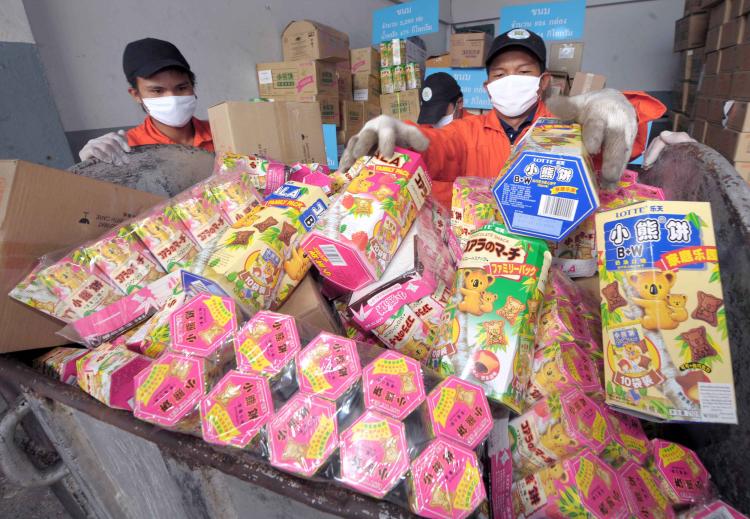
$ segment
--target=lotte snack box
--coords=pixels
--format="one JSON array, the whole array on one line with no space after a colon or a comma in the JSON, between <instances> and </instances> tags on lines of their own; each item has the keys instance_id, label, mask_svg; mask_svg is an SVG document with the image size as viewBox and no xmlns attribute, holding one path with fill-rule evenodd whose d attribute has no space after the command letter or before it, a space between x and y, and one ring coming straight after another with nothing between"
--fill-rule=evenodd
<instances>
[{"instance_id":1,"label":"lotte snack box","mask_svg":"<svg viewBox=\"0 0 750 519\"><path fill-rule=\"evenodd\" d=\"M616 471L632 518L639 519L671 519L676 516L669 501L648 469L633 461L629 461Z\"/></svg>"},{"instance_id":2,"label":"lotte snack box","mask_svg":"<svg viewBox=\"0 0 750 519\"><path fill-rule=\"evenodd\" d=\"M171 205L165 204L150 210L146 216L134 222L119 232L129 233L132 229L164 270L168 272L186 267L190 264L199 251L198 247L194 241L190 238L187 230L181 221L177 212Z\"/></svg>"},{"instance_id":3,"label":"lotte snack box","mask_svg":"<svg viewBox=\"0 0 750 519\"><path fill-rule=\"evenodd\" d=\"M650 462L649 467L659 484L661 489L674 505L683 505L699 503L707 499L710 495L709 474L695 452L676 443L654 438L652 442L653 457Z\"/></svg>"},{"instance_id":4,"label":"lotte snack box","mask_svg":"<svg viewBox=\"0 0 750 519\"><path fill-rule=\"evenodd\" d=\"M224 232L227 226L217 205L210 199L204 196L203 190L199 188L190 190L173 202L170 209L183 224L191 237L201 250L207 247Z\"/></svg>"},{"instance_id":5,"label":"lotte snack box","mask_svg":"<svg viewBox=\"0 0 750 519\"><path fill-rule=\"evenodd\" d=\"M376 157L371 158L357 177L349 183L346 189L336 200L316 225L314 230L302 240L302 248L322 275L337 285L350 290L355 290L380 278L409 230L432 187L420 155L411 151L397 148L393 158L389 160Z\"/></svg>"},{"instance_id":6,"label":"lotte snack box","mask_svg":"<svg viewBox=\"0 0 750 519\"><path fill-rule=\"evenodd\" d=\"M274 377L288 365L300 350L300 340L294 318L292 317L267 311L260 311L239 329L235 338L235 350L237 369L242 372L255 373L268 377Z\"/></svg>"},{"instance_id":7,"label":"lotte snack box","mask_svg":"<svg viewBox=\"0 0 750 519\"><path fill-rule=\"evenodd\" d=\"M76 363L78 359L87 354L89 350L79 348L63 347L56 347L33 361L33 366L46 374L55 378L66 384L75 384L77 379L77 370Z\"/></svg>"},{"instance_id":8,"label":"lotte snack box","mask_svg":"<svg viewBox=\"0 0 750 519\"><path fill-rule=\"evenodd\" d=\"M427 404L430 423L434 436L448 439L454 443L474 449L486 438L492 428L492 417L487 399L480 387L450 375L427 396Z\"/></svg>"},{"instance_id":9,"label":"lotte snack box","mask_svg":"<svg viewBox=\"0 0 750 519\"><path fill-rule=\"evenodd\" d=\"M214 166L213 174L219 176L231 174L244 174L256 189L265 196L269 195L286 182L289 173L285 165L280 162L251 155L241 155L227 152L217 156Z\"/></svg>"},{"instance_id":10,"label":"lotte snack box","mask_svg":"<svg viewBox=\"0 0 750 519\"><path fill-rule=\"evenodd\" d=\"M531 404L554 392L562 392L570 388L578 388L587 393L599 393L603 391L596 365L584 351L574 343L555 343L545 348L539 349L534 354L531 377L527 393L527 402Z\"/></svg>"},{"instance_id":11,"label":"lotte snack box","mask_svg":"<svg viewBox=\"0 0 750 519\"><path fill-rule=\"evenodd\" d=\"M718 258L709 203L660 201L640 203L597 214L597 234L600 287L603 298L601 305L605 362L605 384L607 403L651 419L696 422L737 423L733 376Z\"/></svg>"},{"instance_id":12,"label":"lotte snack box","mask_svg":"<svg viewBox=\"0 0 750 519\"><path fill-rule=\"evenodd\" d=\"M151 363L150 359L129 350L123 346L106 343L90 351L76 361L79 387L85 392L106 405L117 409L132 410L134 405L134 377Z\"/></svg>"},{"instance_id":13,"label":"lotte snack box","mask_svg":"<svg viewBox=\"0 0 750 519\"><path fill-rule=\"evenodd\" d=\"M479 177L458 177L453 184L451 207L451 226L463 249L470 235L485 225L492 222L502 222L502 216L492 193L492 180Z\"/></svg>"},{"instance_id":14,"label":"lotte snack box","mask_svg":"<svg viewBox=\"0 0 750 519\"><path fill-rule=\"evenodd\" d=\"M581 125L575 123L548 118L539 118L527 132L522 140L515 145L513 153L500 172L493 191L508 230L514 233L541 238L555 242L563 239L597 209L599 202L592 173L593 169L590 158L583 144Z\"/></svg>"},{"instance_id":15,"label":"lotte snack box","mask_svg":"<svg viewBox=\"0 0 750 519\"><path fill-rule=\"evenodd\" d=\"M612 440L601 453L600 457L618 471L627 461L634 461L639 465L644 465L651 453L651 446L639 419L632 416L616 412L605 407L606 415L611 430Z\"/></svg>"},{"instance_id":16,"label":"lotte snack box","mask_svg":"<svg viewBox=\"0 0 750 519\"><path fill-rule=\"evenodd\" d=\"M468 517L487 497L477 458L475 452L444 439L439 438L432 441L412 463L409 478L409 501L412 511L423 517L441 519L462 519Z\"/></svg>"},{"instance_id":17,"label":"lotte snack box","mask_svg":"<svg viewBox=\"0 0 750 519\"><path fill-rule=\"evenodd\" d=\"M244 172L231 174L214 177L205 184L203 196L218 206L222 216L227 225L232 225L247 214L254 208L260 205L263 199L250 180L250 176Z\"/></svg>"},{"instance_id":18,"label":"lotte snack box","mask_svg":"<svg viewBox=\"0 0 750 519\"><path fill-rule=\"evenodd\" d=\"M103 272L110 282L124 294L128 294L144 287L153 281L162 277L165 273L163 269L145 248L134 233L121 228L119 233L111 232L92 244L85 246L85 254L90 259L90 263Z\"/></svg>"},{"instance_id":19,"label":"lotte snack box","mask_svg":"<svg viewBox=\"0 0 750 519\"><path fill-rule=\"evenodd\" d=\"M501 224L492 223L472 234L465 248L456 276L453 300L449 307L450 344L446 346L446 355L441 365L442 373L454 373L461 378L480 385L489 399L502 403L516 412L523 410L534 348L534 328L550 262L550 254L544 241L532 238L524 238L509 234Z\"/></svg>"},{"instance_id":20,"label":"lotte snack box","mask_svg":"<svg viewBox=\"0 0 750 519\"><path fill-rule=\"evenodd\" d=\"M611 427L606 417L606 411L596 402L588 397L579 390L573 389L561 394L554 393L533 405L527 412L509 421L509 432L513 462L514 479L522 478L534 472L574 455L586 447L598 455L612 440Z\"/></svg>"},{"instance_id":21,"label":"lotte snack box","mask_svg":"<svg viewBox=\"0 0 750 519\"><path fill-rule=\"evenodd\" d=\"M314 395L335 401L348 391L359 378L361 374L361 365L355 341L321 331L302 351L298 356L296 364L297 376L297 381L301 392Z\"/></svg>"},{"instance_id":22,"label":"lotte snack box","mask_svg":"<svg viewBox=\"0 0 750 519\"><path fill-rule=\"evenodd\" d=\"M363 369L363 388L365 407L376 411L399 420L403 420L425 400L425 389L420 364L411 358L394 351L386 351Z\"/></svg>"},{"instance_id":23,"label":"lotte snack box","mask_svg":"<svg viewBox=\"0 0 750 519\"><path fill-rule=\"evenodd\" d=\"M603 462L591 451L587 449L576 456L560 462L514 482L512 488L513 516L534 519L565 517L605 519L629 519L630 514L624 491L614 471Z\"/></svg>"}]
</instances>

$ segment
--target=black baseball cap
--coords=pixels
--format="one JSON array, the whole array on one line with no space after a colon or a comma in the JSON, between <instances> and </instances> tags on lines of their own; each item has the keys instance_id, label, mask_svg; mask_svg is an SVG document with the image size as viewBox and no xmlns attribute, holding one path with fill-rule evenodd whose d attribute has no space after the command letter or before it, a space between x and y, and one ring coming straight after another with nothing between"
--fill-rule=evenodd
<instances>
[{"instance_id":1,"label":"black baseball cap","mask_svg":"<svg viewBox=\"0 0 750 519\"><path fill-rule=\"evenodd\" d=\"M175 67L183 69L190 73L190 66L177 47L170 42L154 38L145 38L127 44L123 54L123 70L128 81L134 84L136 77L147 78L168 67Z\"/></svg>"},{"instance_id":2,"label":"black baseball cap","mask_svg":"<svg viewBox=\"0 0 750 519\"><path fill-rule=\"evenodd\" d=\"M485 66L489 67L494 58L501 52L513 47L525 49L539 60L541 67L543 73L546 67L546 47L542 38L534 32L521 28L516 28L508 31L496 37L493 41L491 45L485 61Z\"/></svg>"},{"instance_id":3,"label":"black baseball cap","mask_svg":"<svg viewBox=\"0 0 750 519\"><path fill-rule=\"evenodd\" d=\"M418 119L418 124L436 124L446 113L447 106L462 96L462 92L456 80L450 75L444 72L438 72L427 77L424 82L420 95L420 111Z\"/></svg>"}]
</instances>

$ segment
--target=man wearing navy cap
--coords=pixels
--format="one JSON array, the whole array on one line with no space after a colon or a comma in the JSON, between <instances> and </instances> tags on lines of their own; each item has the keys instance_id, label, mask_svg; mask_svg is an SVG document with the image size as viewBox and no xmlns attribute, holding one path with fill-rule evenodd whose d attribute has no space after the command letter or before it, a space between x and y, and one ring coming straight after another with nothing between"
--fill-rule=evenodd
<instances>
[{"instance_id":1,"label":"man wearing navy cap","mask_svg":"<svg viewBox=\"0 0 750 519\"><path fill-rule=\"evenodd\" d=\"M438 128L446 126L454 120L460 119L463 115L463 94L456 80L450 75L444 72L437 72L427 77L420 93L420 113L417 123L423 125L428 125Z\"/></svg>"}]
</instances>

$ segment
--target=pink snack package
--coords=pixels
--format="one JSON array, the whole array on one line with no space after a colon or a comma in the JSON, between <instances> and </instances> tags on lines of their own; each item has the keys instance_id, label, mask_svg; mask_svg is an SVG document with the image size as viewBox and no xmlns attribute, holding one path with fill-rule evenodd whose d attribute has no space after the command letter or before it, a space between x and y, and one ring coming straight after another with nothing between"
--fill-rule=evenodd
<instances>
[{"instance_id":1,"label":"pink snack package","mask_svg":"<svg viewBox=\"0 0 750 519\"><path fill-rule=\"evenodd\" d=\"M217 155L213 171L214 175L224 175L234 173L247 175L255 188L265 196L269 195L286 182L288 174L288 168L281 162L250 155L240 155L229 152Z\"/></svg>"},{"instance_id":2,"label":"pink snack package","mask_svg":"<svg viewBox=\"0 0 750 519\"><path fill-rule=\"evenodd\" d=\"M345 485L365 494L381 499L396 486L409 468L409 457L404 424L387 416L368 410L359 417L353 425L342 433L339 446L341 469L341 482Z\"/></svg>"},{"instance_id":3,"label":"pink snack package","mask_svg":"<svg viewBox=\"0 0 750 519\"><path fill-rule=\"evenodd\" d=\"M170 319L172 314L185 303L186 295L179 284L179 288L175 288L176 293L166 299L162 307L125 339L125 344L128 349L142 354L154 359L159 357L171 344L171 332Z\"/></svg>"},{"instance_id":4,"label":"pink snack package","mask_svg":"<svg viewBox=\"0 0 750 519\"><path fill-rule=\"evenodd\" d=\"M625 170L622 174L620 178L619 186L622 187L638 182L638 172L631 170Z\"/></svg>"},{"instance_id":5,"label":"pink snack package","mask_svg":"<svg viewBox=\"0 0 750 519\"><path fill-rule=\"evenodd\" d=\"M249 213L256 207L261 205L263 198L250 181L246 173L234 173L212 178L204 187L204 196L217 205L224 220L228 225L232 225Z\"/></svg>"},{"instance_id":6,"label":"pink snack package","mask_svg":"<svg viewBox=\"0 0 750 519\"><path fill-rule=\"evenodd\" d=\"M488 179L477 177L458 177L453 184L450 221L452 229L459 241L461 249L465 246L471 234L485 225L494 221L503 223L502 215L492 192L493 179Z\"/></svg>"},{"instance_id":7,"label":"pink snack package","mask_svg":"<svg viewBox=\"0 0 750 519\"><path fill-rule=\"evenodd\" d=\"M626 195L635 201L650 200L666 200L665 195L662 188L638 183L633 183L633 184L626 186L621 189L626 193Z\"/></svg>"},{"instance_id":8,"label":"pink snack package","mask_svg":"<svg viewBox=\"0 0 750 519\"><path fill-rule=\"evenodd\" d=\"M183 432L196 432L200 427L200 420L197 407L205 392L205 380L202 359L168 352L155 361L135 377L135 401L134 414L136 418Z\"/></svg>"},{"instance_id":9,"label":"pink snack package","mask_svg":"<svg viewBox=\"0 0 750 519\"><path fill-rule=\"evenodd\" d=\"M620 481L631 516L636 519L673 519L675 514L668 499L660 489L652 474L646 468L631 460L627 462L617 470L617 475Z\"/></svg>"},{"instance_id":10,"label":"pink snack package","mask_svg":"<svg viewBox=\"0 0 750 519\"><path fill-rule=\"evenodd\" d=\"M156 262L134 233L125 231L120 233L110 232L97 241L85 247L85 252L92 262L108 279L112 284L125 294L129 294L164 276L165 272Z\"/></svg>"},{"instance_id":11,"label":"pink snack package","mask_svg":"<svg viewBox=\"0 0 750 519\"><path fill-rule=\"evenodd\" d=\"M695 452L676 443L660 439L652 439L651 444L653 455L649 467L659 483L662 490L675 505L685 505L699 503L708 498L710 493L709 474Z\"/></svg>"},{"instance_id":12,"label":"pink snack package","mask_svg":"<svg viewBox=\"0 0 750 519\"><path fill-rule=\"evenodd\" d=\"M241 449L248 447L259 434L261 430L273 416L274 407L270 387L266 378L258 375L242 373L232 369L220 380L210 393L201 400L200 409L203 439L210 443L233 446Z\"/></svg>"},{"instance_id":13,"label":"pink snack package","mask_svg":"<svg viewBox=\"0 0 750 519\"><path fill-rule=\"evenodd\" d=\"M586 393L603 394L599 370L590 356L574 343L566 342L564 343L553 343L549 346L536 350L533 361L532 372L527 393L527 402L531 404L554 392L561 392L571 388L577 388Z\"/></svg>"},{"instance_id":14,"label":"pink snack package","mask_svg":"<svg viewBox=\"0 0 750 519\"><path fill-rule=\"evenodd\" d=\"M77 374L79 387L85 392L106 405L117 409L132 410L134 405L134 377L151 364L151 360L120 345L105 343L81 357L77 361Z\"/></svg>"},{"instance_id":15,"label":"pink snack package","mask_svg":"<svg viewBox=\"0 0 750 519\"><path fill-rule=\"evenodd\" d=\"M474 452L442 438L432 440L425 449L411 464L411 470L409 478L409 501L412 511L423 517L441 519L462 519L468 517L487 497L477 458Z\"/></svg>"},{"instance_id":16,"label":"pink snack package","mask_svg":"<svg viewBox=\"0 0 750 519\"><path fill-rule=\"evenodd\" d=\"M356 344L354 341L322 331L299 353L296 364L297 379L301 393L316 395L335 401L351 388L361 375L361 366Z\"/></svg>"},{"instance_id":17,"label":"pink snack package","mask_svg":"<svg viewBox=\"0 0 750 519\"><path fill-rule=\"evenodd\" d=\"M290 171L289 180L299 182L305 184L321 187L326 195L330 195L333 190L333 178L329 176L330 172L329 168L324 165L316 163L305 164L297 162L290 166Z\"/></svg>"},{"instance_id":18,"label":"pink snack package","mask_svg":"<svg viewBox=\"0 0 750 519\"><path fill-rule=\"evenodd\" d=\"M728 504L720 500L714 500L709 503L696 506L681 514L679 519L747 519L747 516L738 511Z\"/></svg>"},{"instance_id":19,"label":"pink snack package","mask_svg":"<svg viewBox=\"0 0 750 519\"><path fill-rule=\"evenodd\" d=\"M300 350L300 340L294 318L289 316L261 310L239 329L235 338L235 353L238 371L256 373L272 378L283 370Z\"/></svg>"},{"instance_id":20,"label":"pink snack package","mask_svg":"<svg viewBox=\"0 0 750 519\"><path fill-rule=\"evenodd\" d=\"M324 465L338 446L338 433L335 402L299 392L286 403L272 419L268 426L269 458L271 465L287 472L310 478Z\"/></svg>"},{"instance_id":21,"label":"pink snack package","mask_svg":"<svg viewBox=\"0 0 750 519\"><path fill-rule=\"evenodd\" d=\"M631 517L623 489L614 471L596 456L592 451L585 449L575 457L558 462L514 482L512 488L513 516L529 519L558 518L625 519Z\"/></svg>"},{"instance_id":22,"label":"pink snack package","mask_svg":"<svg viewBox=\"0 0 750 519\"><path fill-rule=\"evenodd\" d=\"M403 420L425 400L425 389L420 364L411 358L394 351L385 351L363 369L363 388L365 407L376 411L399 420Z\"/></svg>"},{"instance_id":23,"label":"pink snack package","mask_svg":"<svg viewBox=\"0 0 750 519\"><path fill-rule=\"evenodd\" d=\"M572 389L564 393L552 393L547 398L536 403L525 413L509 421L509 431L513 461L514 479L517 480L562 460L570 457L587 447L598 455L612 440L612 429L606 417L606 411L596 402L577 389Z\"/></svg>"},{"instance_id":24,"label":"pink snack package","mask_svg":"<svg viewBox=\"0 0 750 519\"><path fill-rule=\"evenodd\" d=\"M170 206L166 204L152 209L145 217L131 224L133 230L165 271L169 272L186 267L190 264L198 252L198 247L188 235L188 231L179 219L176 211ZM130 232L130 228L126 228L125 232Z\"/></svg>"},{"instance_id":25,"label":"pink snack package","mask_svg":"<svg viewBox=\"0 0 750 519\"><path fill-rule=\"evenodd\" d=\"M205 248L220 236L228 226L217 206L203 196L202 185L192 189L174 201L170 209L185 227L193 240L201 250Z\"/></svg>"},{"instance_id":26,"label":"pink snack package","mask_svg":"<svg viewBox=\"0 0 750 519\"><path fill-rule=\"evenodd\" d=\"M171 349L177 353L190 354L202 357L209 357L218 351L232 336L237 327L234 299L227 297L222 297L206 293L201 293L175 310L170 317Z\"/></svg>"},{"instance_id":27,"label":"pink snack package","mask_svg":"<svg viewBox=\"0 0 750 519\"><path fill-rule=\"evenodd\" d=\"M600 457L616 470L628 461L632 460L640 465L644 465L650 455L650 443L642 427L640 420L632 416L617 412L605 407L608 422L611 426L612 441L601 453Z\"/></svg>"},{"instance_id":28,"label":"pink snack package","mask_svg":"<svg viewBox=\"0 0 750 519\"><path fill-rule=\"evenodd\" d=\"M559 299L545 305L540 316L537 331L537 348L542 348L557 342L570 342L589 343L594 342L586 322L573 305L565 300Z\"/></svg>"},{"instance_id":29,"label":"pink snack package","mask_svg":"<svg viewBox=\"0 0 750 519\"><path fill-rule=\"evenodd\" d=\"M492 428L492 417L487 399L481 387L454 376L449 376L429 393L427 400L429 417L434 436L448 439L458 444L474 449L486 438Z\"/></svg>"},{"instance_id":30,"label":"pink snack package","mask_svg":"<svg viewBox=\"0 0 750 519\"><path fill-rule=\"evenodd\" d=\"M89 350L79 348L65 347L56 347L34 360L32 364L35 368L40 370L44 373L66 384L72 385L76 384L77 378L77 368L76 363L78 359L87 354Z\"/></svg>"}]
</instances>

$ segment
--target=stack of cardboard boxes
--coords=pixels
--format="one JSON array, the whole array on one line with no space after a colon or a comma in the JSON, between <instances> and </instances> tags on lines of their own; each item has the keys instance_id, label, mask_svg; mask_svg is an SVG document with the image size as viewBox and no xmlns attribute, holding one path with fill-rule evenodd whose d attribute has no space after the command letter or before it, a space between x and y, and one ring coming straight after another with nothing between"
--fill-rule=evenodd
<instances>
[{"instance_id":1,"label":"stack of cardboard boxes","mask_svg":"<svg viewBox=\"0 0 750 519\"><path fill-rule=\"evenodd\" d=\"M359 132L366 121L380 114L381 110L380 105L380 54L374 47L365 47L364 48L352 49L350 53L351 72L353 89L352 100L343 101L341 106L342 124L337 136L337 140L341 144L346 143L354 135Z\"/></svg>"},{"instance_id":2,"label":"stack of cardboard boxes","mask_svg":"<svg viewBox=\"0 0 750 519\"><path fill-rule=\"evenodd\" d=\"M553 42L549 47L549 54L547 62L547 67L553 77L546 93L548 95L578 95L604 88L606 83L606 76L581 71L584 46L582 42Z\"/></svg>"},{"instance_id":3,"label":"stack of cardboard boxes","mask_svg":"<svg viewBox=\"0 0 750 519\"><path fill-rule=\"evenodd\" d=\"M426 49L421 39L417 38L410 39L395 39L380 43L380 104L382 113L399 119L417 121L419 114L420 106L419 95L421 87L426 55Z\"/></svg>"},{"instance_id":4,"label":"stack of cardboard boxes","mask_svg":"<svg viewBox=\"0 0 750 519\"><path fill-rule=\"evenodd\" d=\"M750 181L750 117L747 112L750 99L750 30L746 27L750 22L750 0L687 0L685 10L686 16L677 22L675 38L675 49L683 52L681 72L683 79L677 109L683 113L675 115L675 129L684 130L688 129L693 137L717 150L731 162L745 179ZM702 75L696 72L694 67L702 67ZM696 82L696 75L701 79Z\"/></svg>"}]
</instances>

